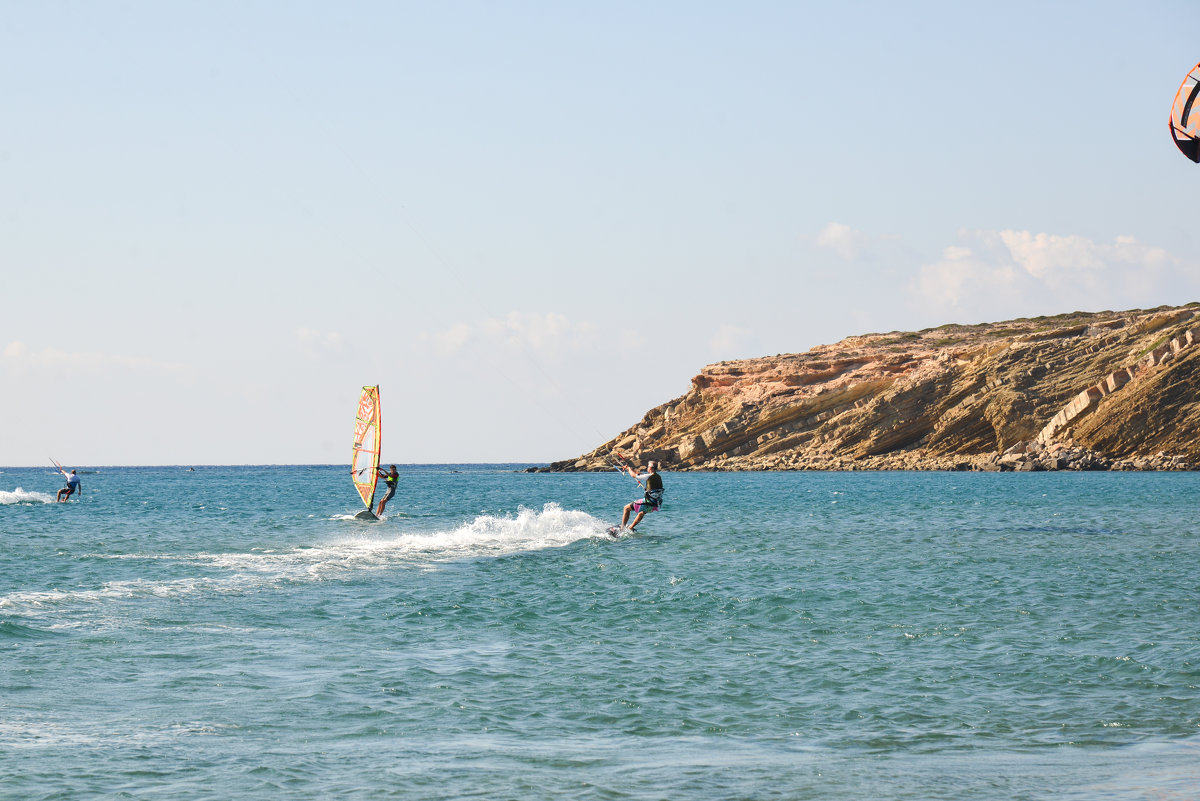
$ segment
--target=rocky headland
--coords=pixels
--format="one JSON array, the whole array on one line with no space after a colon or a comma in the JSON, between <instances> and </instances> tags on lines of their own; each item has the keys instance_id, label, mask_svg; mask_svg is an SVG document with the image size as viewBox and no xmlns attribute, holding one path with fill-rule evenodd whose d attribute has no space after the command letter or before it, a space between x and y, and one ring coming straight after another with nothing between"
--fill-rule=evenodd
<instances>
[{"instance_id":1,"label":"rocky headland","mask_svg":"<svg viewBox=\"0 0 1200 801\"><path fill-rule=\"evenodd\" d=\"M1200 463L1200 303L1186 306L1116 312L1076 313L975 325L947 325L922 331L858 335L802 353L716 363L703 368L686 394L650 410L641 421L589 453L542 468L557 471L608 470L614 451L637 463L656 458L668 470L1188 470Z\"/></svg>"}]
</instances>

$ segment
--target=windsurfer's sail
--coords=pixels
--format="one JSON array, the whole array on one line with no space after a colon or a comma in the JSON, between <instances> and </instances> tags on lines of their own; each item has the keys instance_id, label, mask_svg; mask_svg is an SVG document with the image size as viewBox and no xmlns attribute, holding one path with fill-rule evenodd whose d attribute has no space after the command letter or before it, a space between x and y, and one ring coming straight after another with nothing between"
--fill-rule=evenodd
<instances>
[{"instance_id":1,"label":"windsurfer's sail","mask_svg":"<svg viewBox=\"0 0 1200 801\"><path fill-rule=\"evenodd\" d=\"M363 387L359 400L355 423L353 456L351 466L353 481L368 510L372 510L377 483L381 441L381 419L379 389L377 385Z\"/></svg>"},{"instance_id":2,"label":"windsurfer's sail","mask_svg":"<svg viewBox=\"0 0 1200 801\"><path fill-rule=\"evenodd\" d=\"M1195 107L1197 98L1200 93L1200 64L1197 64L1186 76L1175 97L1170 118L1170 128L1173 139L1180 151L1192 161L1200 163L1200 107Z\"/></svg>"}]
</instances>

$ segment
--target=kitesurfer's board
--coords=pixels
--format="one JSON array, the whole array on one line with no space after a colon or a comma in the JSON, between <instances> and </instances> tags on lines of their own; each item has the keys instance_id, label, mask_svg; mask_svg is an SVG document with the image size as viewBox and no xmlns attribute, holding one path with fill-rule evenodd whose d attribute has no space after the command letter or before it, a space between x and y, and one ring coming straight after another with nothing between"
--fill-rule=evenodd
<instances>
[{"instance_id":1,"label":"kitesurfer's board","mask_svg":"<svg viewBox=\"0 0 1200 801\"><path fill-rule=\"evenodd\" d=\"M630 530L621 528L619 525L612 525L607 530L607 535L615 539L619 538L622 534L630 532Z\"/></svg>"}]
</instances>

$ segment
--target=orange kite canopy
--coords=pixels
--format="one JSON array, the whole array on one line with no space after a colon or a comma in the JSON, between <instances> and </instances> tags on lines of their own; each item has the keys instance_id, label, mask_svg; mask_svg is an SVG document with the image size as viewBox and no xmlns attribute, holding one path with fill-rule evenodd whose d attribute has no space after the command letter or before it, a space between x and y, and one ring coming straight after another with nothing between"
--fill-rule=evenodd
<instances>
[{"instance_id":1,"label":"orange kite canopy","mask_svg":"<svg viewBox=\"0 0 1200 801\"><path fill-rule=\"evenodd\" d=\"M1175 97L1170 118L1170 128L1173 140L1181 152L1194 162L1200 163L1200 110L1195 107L1197 96L1200 91L1200 64L1196 64L1188 74L1181 85Z\"/></svg>"}]
</instances>

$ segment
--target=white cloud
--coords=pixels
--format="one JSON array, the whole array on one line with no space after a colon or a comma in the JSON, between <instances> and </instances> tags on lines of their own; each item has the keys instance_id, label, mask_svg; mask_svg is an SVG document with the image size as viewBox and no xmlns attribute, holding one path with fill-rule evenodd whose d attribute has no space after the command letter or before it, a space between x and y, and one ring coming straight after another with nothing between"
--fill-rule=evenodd
<instances>
[{"instance_id":1,"label":"white cloud","mask_svg":"<svg viewBox=\"0 0 1200 801\"><path fill-rule=\"evenodd\" d=\"M1143 245L1130 236L1118 236L1112 244L1099 243L1077 236L1059 236L1041 233L1035 235L1025 231L1004 230L996 234L1008 251L1013 261L1035 278L1055 286L1074 280L1090 281L1103 276L1106 271L1128 268L1151 270L1158 270L1176 261L1161 248Z\"/></svg>"},{"instance_id":2,"label":"white cloud","mask_svg":"<svg viewBox=\"0 0 1200 801\"><path fill-rule=\"evenodd\" d=\"M474 331L470 325L461 322L454 324L451 328L444 331L435 333L432 337L435 349L440 356L450 356L460 351L471 339Z\"/></svg>"},{"instance_id":3,"label":"white cloud","mask_svg":"<svg viewBox=\"0 0 1200 801\"><path fill-rule=\"evenodd\" d=\"M917 281L918 293L926 303L943 308L947 311L957 311L978 295L994 298L1011 296L1018 291L1019 276L1015 272L1011 264L995 263L976 255L972 249L959 246L949 246L944 249L941 260L921 267Z\"/></svg>"},{"instance_id":4,"label":"white cloud","mask_svg":"<svg viewBox=\"0 0 1200 801\"><path fill-rule=\"evenodd\" d=\"M829 222L813 240L818 248L830 251L845 262L877 262L884 259L891 261L903 258L910 248L898 237L884 234L874 234L854 229L845 224L837 222Z\"/></svg>"},{"instance_id":5,"label":"white cloud","mask_svg":"<svg viewBox=\"0 0 1200 801\"><path fill-rule=\"evenodd\" d=\"M860 255L867 239L867 235L853 230L847 225L836 222L831 222L816 236L816 244L820 247L830 250L847 261L853 261Z\"/></svg>"},{"instance_id":6,"label":"white cloud","mask_svg":"<svg viewBox=\"0 0 1200 801\"><path fill-rule=\"evenodd\" d=\"M470 347L497 346L507 350L527 351L550 357L558 357L594 344L597 338L597 328L588 321L574 322L564 315L553 312L541 313L513 311L502 317L491 317L475 323L458 322L449 328L425 337L440 355L447 356L456 354Z\"/></svg>"},{"instance_id":7,"label":"white cloud","mask_svg":"<svg viewBox=\"0 0 1200 801\"><path fill-rule=\"evenodd\" d=\"M296 328L294 333L302 353L309 358L317 358L340 353L344 347L343 337L338 332L325 332L305 327Z\"/></svg>"},{"instance_id":8,"label":"white cloud","mask_svg":"<svg viewBox=\"0 0 1200 801\"><path fill-rule=\"evenodd\" d=\"M1119 309L1190 301L1197 288L1197 265L1189 265L1161 248L1144 244L1129 236L1118 236L1111 242L1098 242L1082 237L1009 230L959 232L960 244L945 247L941 259L921 266L911 288L919 304L943 313L970 314L983 320L1077 309Z\"/></svg>"},{"instance_id":9,"label":"white cloud","mask_svg":"<svg viewBox=\"0 0 1200 801\"><path fill-rule=\"evenodd\" d=\"M483 334L489 338L511 347L526 348L539 352L554 348L571 335L571 325L565 316L554 312L543 314L513 312L502 318L489 318L479 326Z\"/></svg>"},{"instance_id":10,"label":"white cloud","mask_svg":"<svg viewBox=\"0 0 1200 801\"><path fill-rule=\"evenodd\" d=\"M61 373L96 374L118 370L141 373L178 373L184 369L182 364L173 362L162 362L142 357L86 351L71 352L51 347L34 350L22 341L10 341L0 352L0 366L10 370L31 372L42 371L52 371Z\"/></svg>"}]
</instances>

